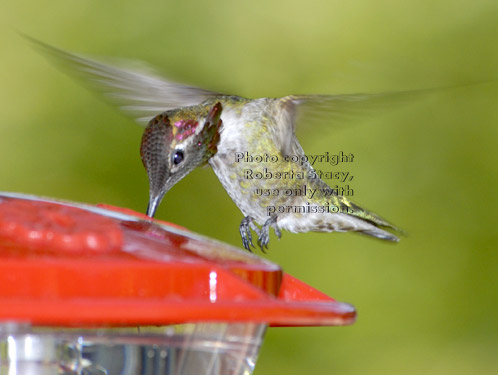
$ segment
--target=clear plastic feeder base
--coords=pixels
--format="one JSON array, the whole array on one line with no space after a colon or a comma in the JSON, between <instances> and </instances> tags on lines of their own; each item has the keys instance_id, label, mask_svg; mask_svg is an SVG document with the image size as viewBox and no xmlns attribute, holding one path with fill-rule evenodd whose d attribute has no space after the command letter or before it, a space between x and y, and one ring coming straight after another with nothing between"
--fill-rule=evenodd
<instances>
[{"instance_id":1,"label":"clear plastic feeder base","mask_svg":"<svg viewBox=\"0 0 498 375\"><path fill-rule=\"evenodd\" d=\"M247 375L252 374L266 328L265 324L242 323L230 324L218 324L202 323L153 328L85 330L81 329L47 329L32 328L28 325L4 324L0 326L0 375L196 375L200 374L213 375Z\"/></svg>"}]
</instances>

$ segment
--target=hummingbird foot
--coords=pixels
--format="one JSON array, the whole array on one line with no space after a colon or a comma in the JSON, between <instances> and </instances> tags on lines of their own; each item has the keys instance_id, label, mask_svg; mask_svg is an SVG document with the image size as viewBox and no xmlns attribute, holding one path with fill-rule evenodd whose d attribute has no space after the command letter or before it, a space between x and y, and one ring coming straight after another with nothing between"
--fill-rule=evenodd
<instances>
[{"instance_id":1,"label":"hummingbird foot","mask_svg":"<svg viewBox=\"0 0 498 375\"><path fill-rule=\"evenodd\" d=\"M251 246L255 248L255 246L252 241L251 227L255 232L257 232L259 237L259 231L253 222L254 220L252 217L248 216L242 220L240 225L239 228L240 234L242 238L242 241L244 248L250 252L252 252L251 247Z\"/></svg>"},{"instance_id":2,"label":"hummingbird foot","mask_svg":"<svg viewBox=\"0 0 498 375\"><path fill-rule=\"evenodd\" d=\"M281 236L281 233L276 224L277 224L277 217L278 216L274 215L268 219L263 225L259 234L258 239L258 244L263 252L266 253L265 248L268 249L268 245L270 237L270 227L273 227L275 233L280 240Z\"/></svg>"}]
</instances>

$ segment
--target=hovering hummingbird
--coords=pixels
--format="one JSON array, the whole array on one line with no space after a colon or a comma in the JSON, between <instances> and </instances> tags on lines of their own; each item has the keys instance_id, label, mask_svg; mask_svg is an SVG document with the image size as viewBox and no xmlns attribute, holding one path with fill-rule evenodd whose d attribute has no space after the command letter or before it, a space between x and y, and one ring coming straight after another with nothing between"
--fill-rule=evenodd
<instances>
[{"instance_id":1,"label":"hovering hummingbird","mask_svg":"<svg viewBox=\"0 0 498 375\"><path fill-rule=\"evenodd\" d=\"M384 101L403 99L417 91L381 94L329 95L291 95L279 98L246 99L242 97L222 94L173 82L149 72L135 71L108 65L31 40L35 45L53 57L67 69L80 76L95 89L101 92L123 111L142 123L147 123L141 142L141 156L150 184L147 214L152 218L165 194L179 181L197 167L209 164L227 192L244 216L239 227L243 245L249 252L253 246L251 229L258 235L258 245L263 249L268 246L271 227L280 239L282 229L295 233L312 231L323 232L339 232L352 231L390 241L398 241L398 237L387 230L399 231L396 227L377 215L362 208L318 178L295 135L296 123L311 121L313 115L319 114L332 120L353 110L374 108ZM260 176L269 174L270 178L248 178L248 172ZM296 156L300 162L291 161L288 156ZM267 191L267 194L255 194L256 191ZM284 189L295 194L283 194Z\"/></svg>"}]
</instances>

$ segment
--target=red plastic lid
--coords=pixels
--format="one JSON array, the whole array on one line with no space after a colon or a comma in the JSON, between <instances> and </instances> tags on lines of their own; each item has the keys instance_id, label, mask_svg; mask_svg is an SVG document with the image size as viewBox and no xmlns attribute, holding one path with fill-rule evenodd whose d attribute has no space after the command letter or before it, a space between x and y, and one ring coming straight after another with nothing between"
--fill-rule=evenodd
<instances>
[{"instance_id":1,"label":"red plastic lid","mask_svg":"<svg viewBox=\"0 0 498 375\"><path fill-rule=\"evenodd\" d=\"M0 321L27 321L35 325L68 326L118 326L159 325L192 322L266 322L273 325L301 326L306 325L343 325L353 323L356 312L352 306L338 302L283 272L279 266L255 255L200 236L174 225L149 219L144 215L129 210L110 207L99 207L65 203L16 194L0 193Z\"/></svg>"}]
</instances>

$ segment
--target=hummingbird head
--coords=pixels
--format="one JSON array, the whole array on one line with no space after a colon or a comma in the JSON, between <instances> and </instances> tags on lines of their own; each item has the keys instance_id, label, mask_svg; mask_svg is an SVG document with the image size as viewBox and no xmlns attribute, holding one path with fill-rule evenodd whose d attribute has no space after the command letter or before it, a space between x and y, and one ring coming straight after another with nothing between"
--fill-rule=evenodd
<instances>
[{"instance_id":1,"label":"hummingbird head","mask_svg":"<svg viewBox=\"0 0 498 375\"><path fill-rule=\"evenodd\" d=\"M194 169L206 163L217 151L217 145L219 141L219 131L222 122L220 118L223 106L218 102L212 108L201 106L189 107L165 112L152 119L147 126L142 137L141 148L141 158L147 172L149 180L149 202L146 215L153 217L160 202L169 189Z\"/></svg>"}]
</instances>

